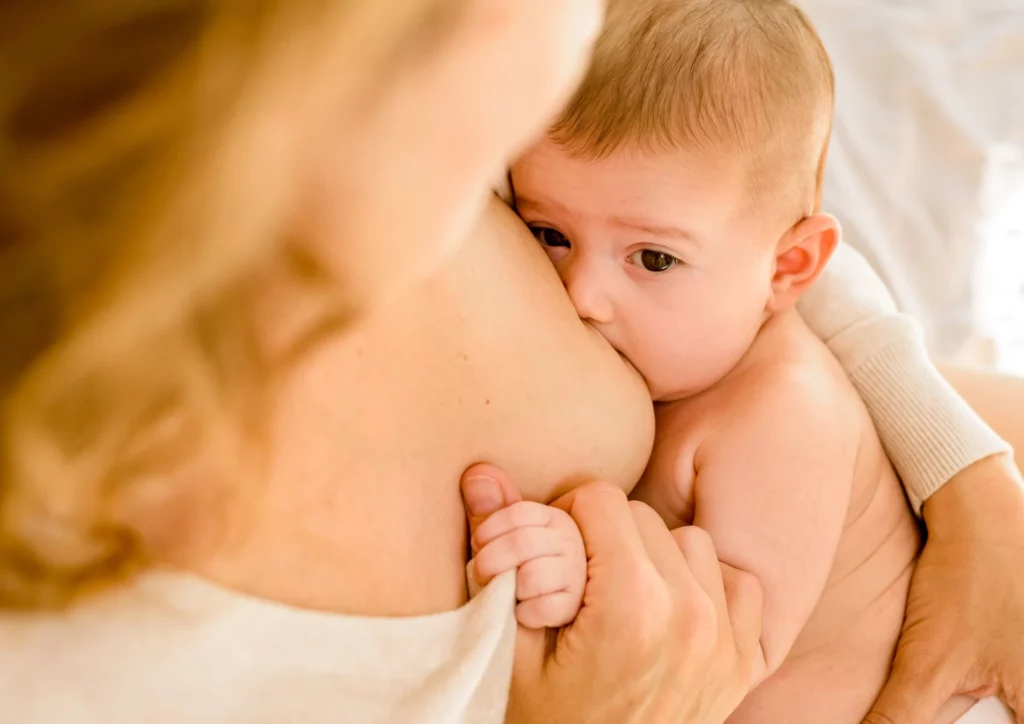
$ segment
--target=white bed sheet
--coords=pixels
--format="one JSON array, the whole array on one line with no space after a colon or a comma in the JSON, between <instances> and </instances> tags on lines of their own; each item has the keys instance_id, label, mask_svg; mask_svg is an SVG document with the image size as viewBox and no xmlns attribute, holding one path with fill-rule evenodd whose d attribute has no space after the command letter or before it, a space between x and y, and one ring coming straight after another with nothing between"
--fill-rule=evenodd
<instances>
[{"instance_id":1,"label":"white bed sheet","mask_svg":"<svg viewBox=\"0 0 1024 724\"><path fill-rule=\"evenodd\" d=\"M1006 218L1019 184L1024 192L1023 154L1024 144L1024 0L803 0L801 4L815 23L833 60L837 81L837 111L825 190L825 207L841 218L847 240L862 251L883 275L901 306L921 320L934 352L953 355L972 335L991 333L989 319L1015 307L1024 316L1024 294L1012 300L1013 278L998 285L1003 297L993 301L989 282L993 273L1006 277L1014 260L1000 257L1024 244L1015 234L1024 234L1024 211ZM1024 282L1024 265L1016 289ZM993 259L993 246L1002 249Z\"/></svg>"}]
</instances>

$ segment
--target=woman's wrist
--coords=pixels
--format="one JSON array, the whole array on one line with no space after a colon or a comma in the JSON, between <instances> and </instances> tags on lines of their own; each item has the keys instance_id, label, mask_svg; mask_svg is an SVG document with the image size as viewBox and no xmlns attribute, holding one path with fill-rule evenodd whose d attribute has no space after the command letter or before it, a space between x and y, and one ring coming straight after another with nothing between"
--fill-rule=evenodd
<instances>
[{"instance_id":1,"label":"woman's wrist","mask_svg":"<svg viewBox=\"0 0 1024 724\"><path fill-rule=\"evenodd\" d=\"M990 456L974 463L960 472L924 502L923 516L930 535L951 538L969 535L997 536L1003 534L1024 535L1024 489L1019 471L1011 454L1005 453Z\"/></svg>"}]
</instances>

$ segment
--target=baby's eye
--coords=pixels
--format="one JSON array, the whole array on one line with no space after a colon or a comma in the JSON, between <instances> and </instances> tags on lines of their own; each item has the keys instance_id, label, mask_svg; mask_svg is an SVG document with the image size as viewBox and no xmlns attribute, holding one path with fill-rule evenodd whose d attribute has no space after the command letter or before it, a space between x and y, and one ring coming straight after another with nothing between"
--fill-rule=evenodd
<instances>
[{"instance_id":1,"label":"baby's eye","mask_svg":"<svg viewBox=\"0 0 1024 724\"><path fill-rule=\"evenodd\" d=\"M549 247L561 247L568 248L572 245L566 236L560 232L552 228L537 226L531 226L529 227L535 238L539 241L542 246Z\"/></svg>"},{"instance_id":2,"label":"baby's eye","mask_svg":"<svg viewBox=\"0 0 1024 724\"><path fill-rule=\"evenodd\" d=\"M649 249L645 249L634 253L631 257L631 262L640 266L649 271L657 273L666 271L675 266L681 263L679 259L667 253Z\"/></svg>"}]
</instances>

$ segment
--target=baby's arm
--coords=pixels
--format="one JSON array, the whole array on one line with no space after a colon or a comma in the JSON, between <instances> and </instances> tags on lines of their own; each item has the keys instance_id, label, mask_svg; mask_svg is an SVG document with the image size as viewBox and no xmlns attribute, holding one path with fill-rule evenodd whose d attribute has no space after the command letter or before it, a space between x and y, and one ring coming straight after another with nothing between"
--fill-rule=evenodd
<instances>
[{"instance_id":1,"label":"baby's arm","mask_svg":"<svg viewBox=\"0 0 1024 724\"><path fill-rule=\"evenodd\" d=\"M700 445L694 458L694 524L709 532L722 562L757 576L764 589L763 631L761 641L765 667L762 679L779 669L822 595L838 547L848 507L859 440L840 433L835 422L834 389L818 389L814 380L802 379L795 383L765 387L760 395L726 414L707 440Z\"/></svg>"},{"instance_id":2,"label":"baby's arm","mask_svg":"<svg viewBox=\"0 0 1024 724\"><path fill-rule=\"evenodd\" d=\"M570 515L560 509L534 502L519 502L497 511L478 526L471 540L473 556L468 568L471 593L505 571L517 569L516 593L517 597L516 616L520 624L528 628L561 627L573 621L580 608L587 577L587 558L581 533Z\"/></svg>"},{"instance_id":3,"label":"baby's arm","mask_svg":"<svg viewBox=\"0 0 1024 724\"><path fill-rule=\"evenodd\" d=\"M870 265L851 247L841 244L822 276L798 304L802 316L816 335L824 341L843 366L867 406L888 453L903 482L915 509L958 473L977 461L1009 450L1009 446L994 433L940 375L930 359L919 327L909 316L900 314L892 297Z\"/></svg>"}]
</instances>

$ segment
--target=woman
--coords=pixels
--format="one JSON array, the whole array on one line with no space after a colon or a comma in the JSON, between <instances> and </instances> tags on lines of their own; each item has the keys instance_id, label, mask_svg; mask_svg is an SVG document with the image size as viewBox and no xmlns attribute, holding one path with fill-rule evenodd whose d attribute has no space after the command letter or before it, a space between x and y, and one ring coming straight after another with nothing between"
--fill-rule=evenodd
<instances>
[{"instance_id":1,"label":"woman","mask_svg":"<svg viewBox=\"0 0 1024 724\"><path fill-rule=\"evenodd\" d=\"M3 476L0 491L0 595L5 606L29 609L0 623L0 703L17 721L497 721L504 712L512 645L510 581L499 581L465 608L465 527L457 477L474 460L500 463L530 498L550 500L562 494L593 550L588 614L560 637L551 660L538 640L519 639L512 718L720 721L740 696L758 631L756 585L718 569L713 551L695 531L671 534L653 517L595 479L628 489L645 464L653 429L649 401L639 379L574 313L540 251L511 214L489 198L487 181L555 111L581 71L599 16L598 2L463 0L228 2L68 0L59 11L28 2L7 3L0 12L2 155L0 184L2 332ZM469 503L488 474L465 480ZM647 635L671 626L682 638Z\"/></svg>"},{"instance_id":2,"label":"woman","mask_svg":"<svg viewBox=\"0 0 1024 724\"><path fill-rule=\"evenodd\" d=\"M547 499L579 480L605 479L626 488L642 469L651 438L651 413L642 382L577 319L534 243L507 211L489 208L488 180L557 107L584 66L587 44L601 22L598 2L323 2L312 0L237 3L178 0L145 4L72 0L57 8L16 1L0 9L2 201L3 460L0 494L0 601L27 614L0 618L0 710L18 721L488 721L503 718L511 659L508 583L454 614L397 621L326 615L316 611L393 616L451 611L465 602L465 523L457 480L462 467L478 457L497 459ZM631 663L600 648L615 640L598 627L583 638L594 654L569 671L579 679L600 664L618 680L639 672L637 694L676 703L675 682L735 699L746 676L728 630L713 638L716 647L657 661L673 688L647 682L654 655L626 641ZM670 593L642 547L631 557L612 545L614 569ZM634 526L613 541L640 540L628 506L599 486L579 494ZM708 584L724 620L725 588L716 567ZM712 600L709 594L676 587L668 601ZM747 612L746 649L757 639L757 618ZM739 580L739 599L756 608L756 592ZM624 620L606 594L604 622ZM480 243L458 245L470 231Z\"/></svg>"}]
</instances>

